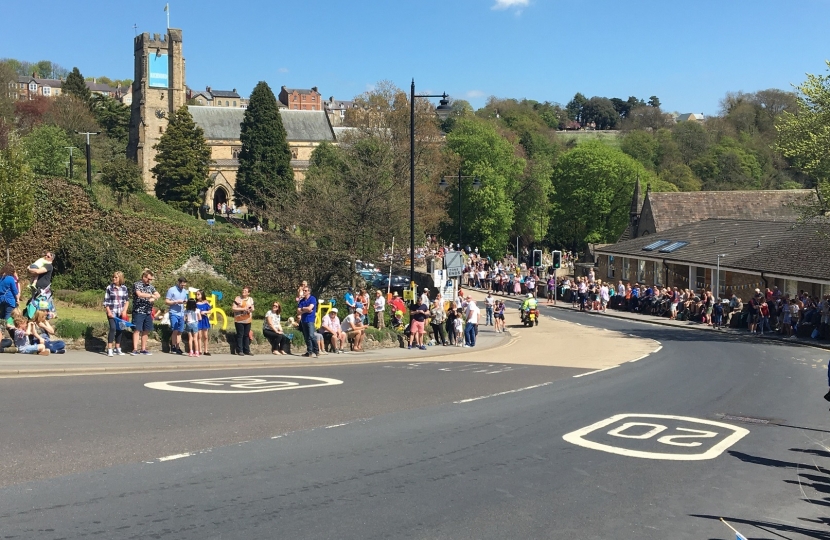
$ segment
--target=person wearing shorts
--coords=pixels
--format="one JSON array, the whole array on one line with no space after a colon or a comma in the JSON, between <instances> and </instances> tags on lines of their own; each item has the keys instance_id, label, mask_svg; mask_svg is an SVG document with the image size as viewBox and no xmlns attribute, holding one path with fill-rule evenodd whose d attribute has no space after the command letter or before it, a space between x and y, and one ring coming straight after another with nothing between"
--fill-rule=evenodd
<instances>
[{"instance_id":1,"label":"person wearing shorts","mask_svg":"<svg viewBox=\"0 0 830 540\"><path fill-rule=\"evenodd\" d=\"M170 325L172 333L171 337L170 348L171 353L180 355L184 354L179 343L181 334L185 332L184 307L188 298L187 281L184 277L180 277L175 286L169 288L167 292L165 301L169 308Z\"/></svg>"},{"instance_id":2,"label":"person wearing shorts","mask_svg":"<svg viewBox=\"0 0 830 540\"><path fill-rule=\"evenodd\" d=\"M408 349L413 349L413 342L419 350L426 350L426 347L423 343L423 337L425 333L425 323L429 310L427 305L423 304L417 304L412 307L410 322L410 340Z\"/></svg>"},{"instance_id":3,"label":"person wearing shorts","mask_svg":"<svg viewBox=\"0 0 830 540\"><path fill-rule=\"evenodd\" d=\"M132 317L134 326L133 331L133 349L131 353L134 356L139 354L144 355L151 355L152 353L147 350L147 342L149 334L153 329L153 304L160 296L152 284L154 277L153 272L148 269L144 269L141 280L133 284L133 308Z\"/></svg>"}]
</instances>

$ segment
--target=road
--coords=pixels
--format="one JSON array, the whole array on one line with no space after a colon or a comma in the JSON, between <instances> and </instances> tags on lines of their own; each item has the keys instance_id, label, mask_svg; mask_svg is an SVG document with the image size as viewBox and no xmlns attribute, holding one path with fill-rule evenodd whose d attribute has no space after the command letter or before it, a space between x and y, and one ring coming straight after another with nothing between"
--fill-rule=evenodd
<instances>
[{"instance_id":1,"label":"road","mask_svg":"<svg viewBox=\"0 0 830 540\"><path fill-rule=\"evenodd\" d=\"M445 362L432 359L371 364L274 369L7 379L0 380L0 453L0 535L11 538L363 538L565 538L596 539L735 538L718 518L723 517L749 538L830 538L830 432L826 402L826 352L784 344L764 343L546 309L560 321L544 318L537 329L513 329L518 339L509 346ZM663 348L640 359L638 345L654 351L654 340ZM239 389L226 377L248 377ZM582 351L586 359L579 368L574 358ZM606 354L604 364L595 354L600 346Z\"/></svg>"}]
</instances>

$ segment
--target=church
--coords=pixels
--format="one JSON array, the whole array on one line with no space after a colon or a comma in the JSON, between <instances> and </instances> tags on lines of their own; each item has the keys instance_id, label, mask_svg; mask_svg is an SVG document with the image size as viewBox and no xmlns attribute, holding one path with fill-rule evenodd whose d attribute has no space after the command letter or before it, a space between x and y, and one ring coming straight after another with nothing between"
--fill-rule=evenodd
<instances>
[{"instance_id":1,"label":"church","mask_svg":"<svg viewBox=\"0 0 830 540\"><path fill-rule=\"evenodd\" d=\"M153 149L166 129L169 115L187 103L186 67L182 46L182 30L169 28L164 35L144 33L134 38L134 80L132 90L131 118L127 154L139 164L147 193L154 193L155 179L150 171L154 167L156 151ZM214 209L223 203L232 203L238 166L238 154L241 149L240 132L245 109L213 106L189 105L189 110L196 124L203 129L213 160L209 175L213 182L205 197L205 203ZM316 147L324 142L336 143L336 135L325 110L299 110L279 108L291 153L295 182L299 186L305 177L311 154Z\"/></svg>"}]
</instances>

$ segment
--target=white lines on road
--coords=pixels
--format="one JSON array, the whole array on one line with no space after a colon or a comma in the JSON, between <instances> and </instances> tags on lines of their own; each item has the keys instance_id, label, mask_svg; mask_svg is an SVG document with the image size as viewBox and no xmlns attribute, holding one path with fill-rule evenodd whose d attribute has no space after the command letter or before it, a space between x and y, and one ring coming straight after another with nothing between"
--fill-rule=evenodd
<instances>
[{"instance_id":1,"label":"white lines on road","mask_svg":"<svg viewBox=\"0 0 830 540\"><path fill-rule=\"evenodd\" d=\"M480 400L514 393L521 392L527 390L543 387L549 385L553 383L552 381L523 388L506 391L484 396L475 397L452 402L455 404L462 404Z\"/></svg>"},{"instance_id":2,"label":"white lines on road","mask_svg":"<svg viewBox=\"0 0 830 540\"><path fill-rule=\"evenodd\" d=\"M189 457L195 455L194 453L190 452L185 452L187 453L176 454L159 458L158 459L159 462L162 462L174 460Z\"/></svg>"},{"instance_id":3,"label":"white lines on road","mask_svg":"<svg viewBox=\"0 0 830 540\"><path fill-rule=\"evenodd\" d=\"M619 367L619 365L613 365L615 366L611 366L604 368L588 372L572 376L574 377L572 378L578 378L597 373L605 371Z\"/></svg>"},{"instance_id":4,"label":"white lines on road","mask_svg":"<svg viewBox=\"0 0 830 540\"><path fill-rule=\"evenodd\" d=\"M324 430L325 429L330 429L345 426L349 424L351 422L344 422L346 423L334 424L336 425L325 426Z\"/></svg>"}]
</instances>

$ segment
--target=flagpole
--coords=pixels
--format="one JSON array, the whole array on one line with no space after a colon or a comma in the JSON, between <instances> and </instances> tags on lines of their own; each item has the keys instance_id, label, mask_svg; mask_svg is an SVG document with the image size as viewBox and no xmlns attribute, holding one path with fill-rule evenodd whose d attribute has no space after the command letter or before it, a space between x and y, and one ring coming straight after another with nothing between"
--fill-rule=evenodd
<instances>
[{"instance_id":1,"label":"flagpole","mask_svg":"<svg viewBox=\"0 0 830 540\"><path fill-rule=\"evenodd\" d=\"M167 3L165 7L165 11L167 16L167 29L171 28L170 27L170 20L169 3Z\"/></svg>"},{"instance_id":2,"label":"flagpole","mask_svg":"<svg viewBox=\"0 0 830 540\"><path fill-rule=\"evenodd\" d=\"M720 520L736 534L736 538L739 539L743 539L745 540L745 537L721 517Z\"/></svg>"}]
</instances>

